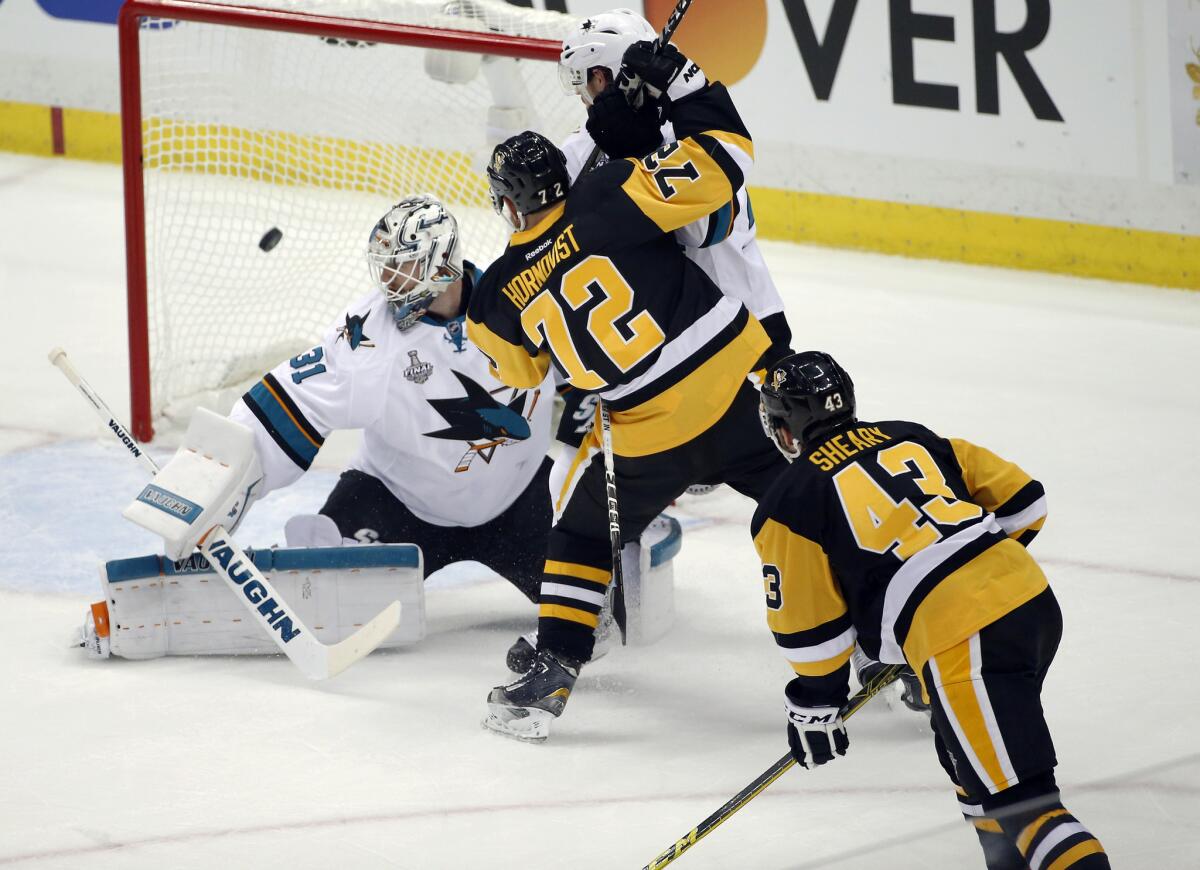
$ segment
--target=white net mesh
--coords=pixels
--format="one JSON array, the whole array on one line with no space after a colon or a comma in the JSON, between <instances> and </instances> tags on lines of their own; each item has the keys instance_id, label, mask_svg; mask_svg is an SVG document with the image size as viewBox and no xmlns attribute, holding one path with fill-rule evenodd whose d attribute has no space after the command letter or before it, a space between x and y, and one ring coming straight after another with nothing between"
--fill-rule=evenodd
<instances>
[{"instance_id":1,"label":"white net mesh","mask_svg":"<svg viewBox=\"0 0 1200 870\"><path fill-rule=\"evenodd\" d=\"M446 202L459 219L467 258L484 267L503 249L508 231L489 206L483 168L495 142L528 127L559 141L584 118L578 99L562 94L553 63L422 49L193 22L146 20L140 34L151 398L157 430L183 422L197 402L224 409L248 382L276 363L312 346L344 305L371 289L363 256L368 232L390 204L414 192L431 192ZM573 19L556 13L534 12L495 2L301 3L279 0L274 6L370 19L558 38ZM259 242L276 227L282 235L275 247L263 251ZM446 14L468 6L482 18Z\"/></svg>"}]
</instances>

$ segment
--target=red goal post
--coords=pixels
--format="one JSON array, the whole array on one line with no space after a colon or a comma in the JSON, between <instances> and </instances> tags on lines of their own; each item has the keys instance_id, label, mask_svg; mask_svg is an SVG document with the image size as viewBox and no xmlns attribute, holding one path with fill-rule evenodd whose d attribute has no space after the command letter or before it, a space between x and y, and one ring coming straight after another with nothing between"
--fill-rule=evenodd
<instances>
[{"instance_id":1,"label":"red goal post","mask_svg":"<svg viewBox=\"0 0 1200 870\"><path fill-rule=\"evenodd\" d=\"M388 204L414 192L434 192L460 216L467 256L485 266L504 244L500 218L482 215L486 207L482 164L495 140L529 126L559 140L582 119L578 101L545 84L555 78L561 35L574 19L481 0L432 4L418 0L374 0L384 10L421 23L329 15L321 11L245 7L187 0L125 0L119 20L131 409L135 437L149 442L173 402L191 408L311 346L343 307L370 290L361 256L369 229ZM315 0L310 6L343 10L331 0ZM276 228L283 240L272 246L266 237ZM551 38L496 31L546 32ZM179 410L171 423L187 423Z\"/></svg>"}]
</instances>

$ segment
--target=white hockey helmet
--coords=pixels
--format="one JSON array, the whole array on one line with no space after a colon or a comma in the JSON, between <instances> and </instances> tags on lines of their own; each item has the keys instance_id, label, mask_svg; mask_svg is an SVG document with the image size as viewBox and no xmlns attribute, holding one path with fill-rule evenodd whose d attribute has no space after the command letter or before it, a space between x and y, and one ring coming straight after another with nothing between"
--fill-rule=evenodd
<instances>
[{"instance_id":1,"label":"white hockey helmet","mask_svg":"<svg viewBox=\"0 0 1200 870\"><path fill-rule=\"evenodd\" d=\"M590 104L587 86L590 70L597 67L605 67L615 80L625 51L634 42L657 39L659 35L644 17L628 8L619 8L583 19L564 38L560 55L559 72L560 82L567 93L577 94Z\"/></svg>"},{"instance_id":2,"label":"white hockey helmet","mask_svg":"<svg viewBox=\"0 0 1200 870\"><path fill-rule=\"evenodd\" d=\"M441 293L463 277L463 260L460 247L457 221L441 202L429 195L417 195L405 199L393 206L376 224L369 238L366 255L372 280L385 295L397 325L402 331L410 328Z\"/></svg>"}]
</instances>

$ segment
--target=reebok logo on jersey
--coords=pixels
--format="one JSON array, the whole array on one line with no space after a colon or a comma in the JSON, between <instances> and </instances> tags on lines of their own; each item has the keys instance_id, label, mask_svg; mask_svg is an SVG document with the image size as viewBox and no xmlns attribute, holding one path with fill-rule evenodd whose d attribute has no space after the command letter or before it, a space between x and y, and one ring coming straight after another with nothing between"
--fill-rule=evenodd
<instances>
[{"instance_id":1,"label":"reebok logo on jersey","mask_svg":"<svg viewBox=\"0 0 1200 870\"><path fill-rule=\"evenodd\" d=\"M580 248L573 234L574 225L570 224L554 240L553 244L545 254L530 267L523 270L512 278L501 292L519 309L524 308L537 294L555 267L579 252Z\"/></svg>"},{"instance_id":2,"label":"reebok logo on jersey","mask_svg":"<svg viewBox=\"0 0 1200 870\"><path fill-rule=\"evenodd\" d=\"M548 238L532 250L526 253L525 256L526 261L532 260L545 250L552 242L553 240Z\"/></svg>"}]
</instances>

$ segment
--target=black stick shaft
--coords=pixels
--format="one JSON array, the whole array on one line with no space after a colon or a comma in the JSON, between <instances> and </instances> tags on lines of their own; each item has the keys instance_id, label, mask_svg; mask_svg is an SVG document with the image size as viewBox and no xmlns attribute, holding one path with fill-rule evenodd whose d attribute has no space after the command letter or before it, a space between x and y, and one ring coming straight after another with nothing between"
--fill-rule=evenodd
<instances>
[{"instance_id":1,"label":"black stick shaft","mask_svg":"<svg viewBox=\"0 0 1200 870\"><path fill-rule=\"evenodd\" d=\"M643 868L643 870L658 870L668 865L725 821L774 782L796 763L788 752L752 782ZM852 697L842 711L842 720L848 719L880 691L895 680L903 669L903 665L887 665L879 674Z\"/></svg>"}]
</instances>

